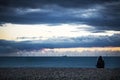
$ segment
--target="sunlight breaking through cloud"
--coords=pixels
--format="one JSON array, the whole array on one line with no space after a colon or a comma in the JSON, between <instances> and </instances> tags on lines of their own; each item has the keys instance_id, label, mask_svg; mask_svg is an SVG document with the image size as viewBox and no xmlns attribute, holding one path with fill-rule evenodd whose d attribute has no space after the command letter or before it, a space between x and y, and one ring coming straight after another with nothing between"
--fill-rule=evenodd
<instances>
[{"instance_id":1,"label":"sunlight breaking through cloud","mask_svg":"<svg viewBox=\"0 0 120 80\"><path fill-rule=\"evenodd\" d=\"M83 47L80 47L76 48L59 48L49 49L45 48L47 49L38 50L28 51L30 52L26 51L20 51L16 53L18 54L14 53L10 54L9 56L120 56L120 47L93 47L89 48L91 47L87 48Z\"/></svg>"},{"instance_id":2,"label":"sunlight breaking through cloud","mask_svg":"<svg viewBox=\"0 0 120 80\"><path fill-rule=\"evenodd\" d=\"M93 27L88 25L82 24L77 25L75 24L69 24L53 25L54 26L42 24L38 25L26 25L10 24L5 24L6 27L0 27L0 39L13 40L17 41L18 40L46 40L50 38L57 37L66 37L70 38L71 37L76 37L87 36L91 35L92 36L103 36L108 35L106 36L111 36L115 34L120 34L120 31L116 31L112 30L101 32L92 33L91 30L93 31L97 30Z\"/></svg>"}]
</instances>

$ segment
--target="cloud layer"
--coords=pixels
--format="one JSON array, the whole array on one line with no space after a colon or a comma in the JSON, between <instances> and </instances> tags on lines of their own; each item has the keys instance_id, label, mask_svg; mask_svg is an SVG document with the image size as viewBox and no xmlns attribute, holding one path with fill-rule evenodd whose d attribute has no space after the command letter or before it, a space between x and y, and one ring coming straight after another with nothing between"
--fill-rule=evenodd
<instances>
[{"instance_id":1,"label":"cloud layer","mask_svg":"<svg viewBox=\"0 0 120 80\"><path fill-rule=\"evenodd\" d=\"M25 52L42 51L47 48L48 49L65 48L69 48L86 47L84 48L91 47L120 47L120 21L120 0L23 0L0 0L0 34L0 39L4 39L0 41L0 55L4 54L9 55L11 55L11 53L16 53L13 55L15 55L19 52ZM17 41L16 39L21 39L21 41ZM15 41L10 41L10 40L14 40Z\"/></svg>"},{"instance_id":2,"label":"cloud layer","mask_svg":"<svg viewBox=\"0 0 120 80\"><path fill-rule=\"evenodd\" d=\"M12 53L22 51L27 51L42 50L48 48L48 49L61 48L69 48L74 47L72 48L79 47L119 47L120 45L120 41L119 43L120 37L119 37L120 35L118 34L116 34L112 36L98 36L100 37L94 36L81 37L77 38L65 38L61 39L61 38L56 39L52 38L54 39L50 39L42 41L38 40L39 41L24 41L18 42L12 41L0 40L0 52L1 54L8 53Z\"/></svg>"},{"instance_id":3,"label":"cloud layer","mask_svg":"<svg viewBox=\"0 0 120 80\"><path fill-rule=\"evenodd\" d=\"M81 24L85 24L93 26L99 29L106 30L120 30L120 22L119 24L120 18L120 0L94 0L96 1L90 0L89 1L83 0L46 0L35 0L37 1L31 0L25 0L27 1L19 0L0 0L0 23L2 24L6 23L21 24L53 24L51 25L67 23L68 24L72 23Z\"/></svg>"}]
</instances>

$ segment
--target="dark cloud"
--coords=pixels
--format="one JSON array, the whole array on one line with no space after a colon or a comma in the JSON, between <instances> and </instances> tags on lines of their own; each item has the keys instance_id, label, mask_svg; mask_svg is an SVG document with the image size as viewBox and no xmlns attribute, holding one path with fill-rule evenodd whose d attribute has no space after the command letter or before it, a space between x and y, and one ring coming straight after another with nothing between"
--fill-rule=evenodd
<instances>
[{"instance_id":1,"label":"dark cloud","mask_svg":"<svg viewBox=\"0 0 120 80\"><path fill-rule=\"evenodd\" d=\"M120 41L119 43L120 37L119 37L120 35L118 34L116 34L112 36L98 36L100 37L94 36L81 37L73 38L65 38L60 40L59 38L57 39L49 39L45 41L24 41L18 42L12 41L0 40L0 53L10 53L22 51L30 51L37 50L41 50L45 48L65 48L80 47L106 47L110 46L115 47L120 47Z\"/></svg>"},{"instance_id":2,"label":"dark cloud","mask_svg":"<svg viewBox=\"0 0 120 80\"><path fill-rule=\"evenodd\" d=\"M105 30L120 30L120 22L119 24L120 18L120 0L34 0L36 1L32 0L0 0L0 23L2 24L6 23L23 24L53 24L51 25L57 24L68 23L85 24L94 26L98 29ZM36 9L39 11L33 11L29 12L30 9ZM87 11L88 9L88 13ZM38 10L39 9L41 10ZM100 10L97 10L98 9ZM94 15L91 15L92 14Z\"/></svg>"},{"instance_id":3,"label":"dark cloud","mask_svg":"<svg viewBox=\"0 0 120 80\"><path fill-rule=\"evenodd\" d=\"M65 7L80 7L84 6L82 7L87 6L93 4L98 4L108 2L112 2L113 0L94 0L95 1L91 0L88 1L84 0L35 0L37 1L31 0L24 0L26 1L20 0L15 1L17 0L0 0L1 6L10 7L17 7L28 8L32 8L41 7L41 6L54 4ZM118 1L120 0L115 0L113 1Z\"/></svg>"},{"instance_id":4,"label":"dark cloud","mask_svg":"<svg viewBox=\"0 0 120 80\"><path fill-rule=\"evenodd\" d=\"M119 17L120 13L120 7L119 9L120 5L120 0L119 2L115 2L109 3L109 2L104 4L103 6L105 7L100 11L101 18L96 19L98 18L90 19L89 19L87 23L90 25L97 26L98 26L99 29L104 29L113 30L111 29L116 30L120 30L120 25L119 20L120 22L120 15Z\"/></svg>"}]
</instances>

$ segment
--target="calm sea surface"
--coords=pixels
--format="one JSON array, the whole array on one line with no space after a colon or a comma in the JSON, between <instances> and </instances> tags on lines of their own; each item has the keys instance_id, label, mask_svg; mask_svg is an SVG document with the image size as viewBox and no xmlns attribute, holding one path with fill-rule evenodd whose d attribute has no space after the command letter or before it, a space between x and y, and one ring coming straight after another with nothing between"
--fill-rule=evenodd
<instances>
[{"instance_id":1,"label":"calm sea surface","mask_svg":"<svg viewBox=\"0 0 120 80\"><path fill-rule=\"evenodd\" d=\"M96 67L97 59L99 57L0 57L0 67L59 67L74 68L94 68ZM105 67L108 68L120 68L120 57L103 57L103 58L105 62Z\"/></svg>"}]
</instances>

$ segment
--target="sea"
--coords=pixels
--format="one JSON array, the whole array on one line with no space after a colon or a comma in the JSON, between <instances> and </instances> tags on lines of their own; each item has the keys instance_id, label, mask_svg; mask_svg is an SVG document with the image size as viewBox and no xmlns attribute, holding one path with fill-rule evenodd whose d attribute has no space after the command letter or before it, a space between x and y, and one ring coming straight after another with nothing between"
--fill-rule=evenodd
<instances>
[{"instance_id":1,"label":"sea","mask_svg":"<svg viewBox=\"0 0 120 80\"><path fill-rule=\"evenodd\" d=\"M24 67L33 67L48 68L96 68L96 65L98 57L71 57L63 56L61 57L0 57L0 68L9 68ZM120 68L120 57L115 56L113 57L103 57L103 59L105 63L105 68Z\"/></svg>"}]
</instances>

